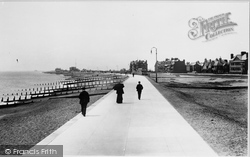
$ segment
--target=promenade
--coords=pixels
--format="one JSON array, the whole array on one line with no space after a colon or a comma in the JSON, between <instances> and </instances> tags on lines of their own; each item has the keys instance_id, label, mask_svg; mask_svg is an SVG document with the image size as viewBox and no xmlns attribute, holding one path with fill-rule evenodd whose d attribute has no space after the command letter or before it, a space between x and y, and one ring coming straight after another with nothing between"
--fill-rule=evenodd
<instances>
[{"instance_id":1,"label":"promenade","mask_svg":"<svg viewBox=\"0 0 250 157\"><path fill-rule=\"evenodd\" d=\"M182 117L172 106L144 76L136 76L134 77L130 76L124 83L125 86L122 104L117 104L115 91L110 92L87 109L86 117L84 117L80 114L75 117L53 133L37 144L38 145L63 145L64 156L80 155L85 156L167 156L218 156L210 147L186 121ZM138 100L137 93L135 88L138 82L139 80L144 88L142 92L142 96L141 100Z\"/></svg>"}]
</instances>

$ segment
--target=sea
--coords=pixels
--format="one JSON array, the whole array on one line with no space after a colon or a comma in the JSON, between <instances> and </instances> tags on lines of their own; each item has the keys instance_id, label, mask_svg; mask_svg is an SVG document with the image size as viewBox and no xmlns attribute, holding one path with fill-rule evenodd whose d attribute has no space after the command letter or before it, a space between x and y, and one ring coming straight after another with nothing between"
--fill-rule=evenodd
<instances>
[{"instance_id":1,"label":"sea","mask_svg":"<svg viewBox=\"0 0 250 157\"><path fill-rule=\"evenodd\" d=\"M25 72L0 72L0 99L9 95L15 94L29 89L41 87L45 87L45 83L47 85L61 81L63 81L70 77L68 76L54 74L50 74L39 71L27 71Z\"/></svg>"}]
</instances>

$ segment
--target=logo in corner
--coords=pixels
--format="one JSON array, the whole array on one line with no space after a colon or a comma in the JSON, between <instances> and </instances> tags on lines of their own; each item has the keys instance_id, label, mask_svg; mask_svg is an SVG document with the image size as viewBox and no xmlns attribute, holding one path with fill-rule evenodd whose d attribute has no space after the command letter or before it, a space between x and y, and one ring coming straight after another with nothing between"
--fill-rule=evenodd
<instances>
[{"instance_id":1,"label":"logo in corner","mask_svg":"<svg viewBox=\"0 0 250 157\"><path fill-rule=\"evenodd\" d=\"M231 13L229 11L228 13L224 13L207 19L201 18L203 17L194 18L190 19L188 25L192 28L188 33L188 37L193 40L195 40L199 38L204 36L207 41L210 40L217 38L219 36L228 34L234 32L234 26L237 26L237 24L231 21L230 20L229 15L231 15Z\"/></svg>"}]
</instances>

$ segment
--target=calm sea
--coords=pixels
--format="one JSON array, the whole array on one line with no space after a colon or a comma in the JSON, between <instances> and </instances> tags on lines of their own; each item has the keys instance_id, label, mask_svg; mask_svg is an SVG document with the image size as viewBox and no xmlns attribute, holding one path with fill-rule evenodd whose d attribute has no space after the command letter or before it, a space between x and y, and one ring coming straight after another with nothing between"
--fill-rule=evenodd
<instances>
[{"instance_id":1,"label":"calm sea","mask_svg":"<svg viewBox=\"0 0 250 157\"><path fill-rule=\"evenodd\" d=\"M0 99L5 95L15 93L22 90L40 87L45 87L41 84L55 83L56 82L65 80L68 77L61 75L52 74L48 74L41 72L37 71L34 71L30 72L0 72ZM40 84L42 85L40 86L39 86Z\"/></svg>"}]
</instances>

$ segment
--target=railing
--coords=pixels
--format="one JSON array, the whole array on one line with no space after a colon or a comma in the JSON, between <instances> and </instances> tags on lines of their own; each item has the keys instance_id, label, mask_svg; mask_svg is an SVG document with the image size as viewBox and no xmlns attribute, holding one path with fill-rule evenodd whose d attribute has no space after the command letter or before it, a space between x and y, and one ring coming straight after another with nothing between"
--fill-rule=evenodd
<instances>
[{"instance_id":1,"label":"railing","mask_svg":"<svg viewBox=\"0 0 250 157\"><path fill-rule=\"evenodd\" d=\"M117 75L113 76L107 76L91 77L87 77L82 79L72 80L67 80L54 83L39 84L42 85L49 85L49 87L44 87L29 89L23 89L22 88L21 93L15 93L17 94L12 93L11 95L8 94L1 98L0 106L11 105L25 104L34 102L35 99L49 97L55 96L66 95L75 93L79 93L81 92L83 87L85 87L86 91L95 90L112 89L114 85L115 84L128 78L128 76L126 75Z\"/></svg>"}]
</instances>

